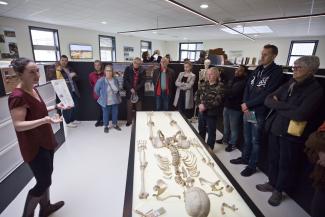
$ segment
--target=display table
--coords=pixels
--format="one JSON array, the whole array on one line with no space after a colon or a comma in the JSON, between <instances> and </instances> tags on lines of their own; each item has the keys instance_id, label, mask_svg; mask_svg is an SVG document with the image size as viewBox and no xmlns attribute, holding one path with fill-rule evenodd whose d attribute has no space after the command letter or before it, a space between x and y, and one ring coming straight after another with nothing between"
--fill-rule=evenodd
<instances>
[{"instance_id":1,"label":"display table","mask_svg":"<svg viewBox=\"0 0 325 217\"><path fill-rule=\"evenodd\" d=\"M178 112L137 112L136 121L132 130L124 206L123 217L140 216L149 216L150 210L159 210L165 216L175 216L179 217L188 216L206 216L213 217L218 216L241 217L262 216L263 215L215 155L201 139L191 124Z\"/></svg>"}]
</instances>

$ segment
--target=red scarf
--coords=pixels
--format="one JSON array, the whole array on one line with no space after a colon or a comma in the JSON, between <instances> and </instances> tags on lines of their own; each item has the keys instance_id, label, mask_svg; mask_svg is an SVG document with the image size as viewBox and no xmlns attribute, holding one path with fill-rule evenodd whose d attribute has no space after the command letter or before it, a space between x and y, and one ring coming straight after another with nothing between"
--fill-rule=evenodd
<instances>
[{"instance_id":1,"label":"red scarf","mask_svg":"<svg viewBox=\"0 0 325 217\"><path fill-rule=\"evenodd\" d=\"M325 120L323 123L318 129L319 133L320 131L324 132L325 130Z\"/></svg>"},{"instance_id":2,"label":"red scarf","mask_svg":"<svg viewBox=\"0 0 325 217\"><path fill-rule=\"evenodd\" d=\"M169 95L169 80L167 74L168 76L167 71L167 69L164 70L164 69L161 65L160 70L161 72L160 73L156 87L156 94L157 96L161 96L161 92L162 94L160 79L161 81L161 73L166 73L166 94ZM164 71L166 72L163 72Z\"/></svg>"},{"instance_id":3,"label":"red scarf","mask_svg":"<svg viewBox=\"0 0 325 217\"><path fill-rule=\"evenodd\" d=\"M137 89L136 88L139 78L139 69L137 69L133 68L134 72L133 88L133 89Z\"/></svg>"}]
</instances>

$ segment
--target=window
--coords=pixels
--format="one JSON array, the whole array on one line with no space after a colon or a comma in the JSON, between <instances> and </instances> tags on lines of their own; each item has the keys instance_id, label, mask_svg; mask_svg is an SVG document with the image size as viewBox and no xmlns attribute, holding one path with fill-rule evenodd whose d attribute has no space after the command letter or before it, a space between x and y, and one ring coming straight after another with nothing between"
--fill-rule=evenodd
<instances>
[{"instance_id":1,"label":"window","mask_svg":"<svg viewBox=\"0 0 325 217\"><path fill-rule=\"evenodd\" d=\"M203 49L203 42L192 42L190 43L180 43L179 46L179 60L182 61L186 58L187 58L191 61L197 61L195 60L199 59L200 51L204 50Z\"/></svg>"},{"instance_id":2,"label":"window","mask_svg":"<svg viewBox=\"0 0 325 217\"><path fill-rule=\"evenodd\" d=\"M115 62L116 60L116 50L115 37L109 36L99 35L99 41L100 59L102 61Z\"/></svg>"},{"instance_id":3,"label":"window","mask_svg":"<svg viewBox=\"0 0 325 217\"><path fill-rule=\"evenodd\" d=\"M289 66L293 66L294 62L294 61L303 56L308 56L315 55L318 43L318 40L310 40L306 41L291 41L291 43L287 61L287 65Z\"/></svg>"},{"instance_id":4,"label":"window","mask_svg":"<svg viewBox=\"0 0 325 217\"><path fill-rule=\"evenodd\" d=\"M151 53L152 43L149 41L145 41L141 40L140 43L140 53L141 51L140 56L141 56L143 52L148 51L150 53Z\"/></svg>"},{"instance_id":5,"label":"window","mask_svg":"<svg viewBox=\"0 0 325 217\"><path fill-rule=\"evenodd\" d=\"M45 28L35 27L29 26L31 40L34 59L37 62L43 61L44 62L51 61L49 62L58 61L60 58L60 48L58 34L58 30Z\"/></svg>"}]
</instances>

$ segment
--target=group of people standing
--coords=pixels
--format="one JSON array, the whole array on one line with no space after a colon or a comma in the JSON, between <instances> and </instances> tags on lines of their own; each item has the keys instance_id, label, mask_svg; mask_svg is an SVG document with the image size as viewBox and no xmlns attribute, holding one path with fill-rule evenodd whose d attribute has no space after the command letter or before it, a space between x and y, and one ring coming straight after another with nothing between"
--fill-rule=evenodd
<instances>
[{"instance_id":1,"label":"group of people standing","mask_svg":"<svg viewBox=\"0 0 325 217\"><path fill-rule=\"evenodd\" d=\"M293 187L295 183L297 168L304 152L305 142L313 129L312 122L315 118L316 112L323 98L323 90L314 77L315 72L319 69L319 58L315 56L306 56L295 60L293 68L293 77L287 82L283 84L283 77L282 68L274 63L279 50L273 45L265 45L262 50L261 63L254 71L249 74L246 66L242 65L237 68L233 79L227 82L222 82L221 74L217 67L209 66L209 60L203 61L206 66L200 73L197 93L193 93L193 86L196 80L196 76L192 71L192 62L184 62L184 71L178 74L177 79L174 71L168 67L169 61L165 56L161 58L159 67L153 72L153 81L157 111L170 111L170 102L175 93L173 105L190 118L189 110L197 106L199 122L198 127L200 136L204 139L208 133L207 143L213 151L216 139L216 125L219 109L223 107L223 122L224 126L223 143L227 145L226 151L233 151L237 146L242 125L244 138L243 151L240 157L229 161L233 164L242 164L247 166L240 174L245 177L253 175L257 170L260 148L267 136L269 157L268 172L269 182L255 186L258 190L264 192L272 192L268 201L271 206L278 206L283 199L283 192ZM67 124L71 127L76 127L76 112L80 95L76 83L78 76L68 65L68 58L63 55L60 61L56 66L56 75L58 79L65 79L75 104L74 108L65 107L62 103L53 106L47 107L34 86L38 83L39 75L37 65L31 60L24 58L19 58L11 63L21 81L9 97L9 107L23 158L29 165L36 179L36 184L29 192L26 200L23 217L30 217L34 215L34 211L37 204L41 205L40 216L48 216L65 205L63 201L54 204L50 203L49 189L51 185L51 177L53 170L53 161L54 151L57 146L51 126L62 122L62 117L49 117L47 112L56 109L63 110L63 116ZM109 116L112 115L112 124L114 129L121 130L117 123L118 115L118 106L121 102L120 90L121 86L115 76L111 65L106 65L103 71L101 62L97 60L94 64L95 71L89 74L89 81L92 88L92 95L98 104L99 114L96 126L104 126L104 132L109 133ZM313 217L319 217L325 213L323 203L325 196L325 126L325 122L312 134L307 141L305 150L309 158L316 166L312 176L317 189L313 200L312 213ZM132 64L125 69L123 87L126 91L127 107L127 127L132 124L133 110L141 110L144 94L145 70L141 67L141 58L135 58Z\"/></svg>"}]
</instances>

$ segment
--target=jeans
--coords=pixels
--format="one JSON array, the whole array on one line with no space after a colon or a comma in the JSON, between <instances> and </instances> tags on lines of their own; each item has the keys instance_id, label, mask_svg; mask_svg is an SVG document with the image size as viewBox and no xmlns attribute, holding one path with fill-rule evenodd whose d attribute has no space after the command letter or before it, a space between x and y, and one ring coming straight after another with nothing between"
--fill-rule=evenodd
<instances>
[{"instance_id":1,"label":"jeans","mask_svg":"<svg viewBox=\"0 0 325 217\"><path fill-rule=\"evenodd\" d=\"M207 143L212 150L213 150L216 139L216 116L209 116L205 113L200 112L198 117L199 117L198 127L199 133L199 134L203 140L205 140L206 134L207 131L208 133L208 138Z\"/></svg>"},{"instance_id":2,"label":"jeans","mask_svg":"<svg viewBox=\"0 0 325 217\"><path fill-rule=\"evenodd\" d=\"M268 175L270 184L279 192L288 191L292 191L294 186L295 180L297 180L297 171L299 171L299 162L301 162L304 147L304 143L295 141L289 140L285 137L275 136L272 132L269 136L268 149L268 155L269 160L268 165Z\"/></svg>"},{"instance_id":3,"label":"jeans","mask_svg":"<svg viewBox=\"0 0 325 217\"><path fill-rule=\"evenodd\" d=\"M112 121L113 125L117 125L118 113L118 104L113 104L115 105L107 105L106 107L102 107L103 113L103 122L105 127L107 127L109 124L110 117L110 113L112 113Z\"/></svg>"},{"instance_id":4,"label":"jeans","mask_svg":"<svg viewBox=\"0 0 325 217\"><path fill-rule=\"evenodd\" d=\"M31 169L36 180L36 185L28 192L35 197L40 197L50 186L52 182L51 175L52 177L53 167L53 163L54 151L52 150L48 150L41 147L40 146L39 151L34 159L30 162L28 164Z\"/></svg>"},{"instance_id":5,"label":"jeans","mask_svg":"<svg viewBox=\"0 0 325 217\"><path fill-rule=\"evenodd\" d=\"M74 93L76 92L71 92L71 95L74 102L74 107L70 109L64 110L63 111L63 116L66 123L68 124L76 120L77 113L78 109L78 96Z\"/></svg>"},{"instance_id":6,"label":"jeans","mask_svg":"<svg viewBox=\"0 0 325 217\"><path fill-rule=\"evenodd\" d=\"M253 123L249 122L246 121L245 115L243 116L244 134L244 141L245 143L242 154L242 158L247 161L248 161L248 166L252 169L256 169L256 165L258 160L259 154L260 145L261 145L265 120L264 116L260 117L261 116L256 115L257 123Z\"/></svg>"},{"instance_id":7,"label":"jeans","mask_svg":"<svg viewBox=\"0 0 325 217\"><path fill-rule=\"evenodd\" d=\"M169 97L166 93L166 91L161 91L161 95L160 96L156 96L156 111L169 111L169 107L170 95Z\"/></svg>"},{"instance_id":8,"label":"jeans","mask_svg":"<svg viewBox=\"0 0 325 217\"><path fill-rule=\"evenodd\" d=\"M233 145L236 145L238 140L238 137L241 125L242 119L242 112L237 110L231 109L224 107L223 114L224 129L223 134L223 142Z\"/></svg>"}]
</instances>

